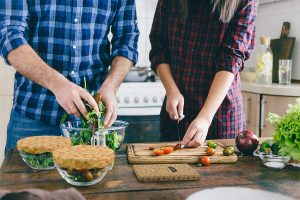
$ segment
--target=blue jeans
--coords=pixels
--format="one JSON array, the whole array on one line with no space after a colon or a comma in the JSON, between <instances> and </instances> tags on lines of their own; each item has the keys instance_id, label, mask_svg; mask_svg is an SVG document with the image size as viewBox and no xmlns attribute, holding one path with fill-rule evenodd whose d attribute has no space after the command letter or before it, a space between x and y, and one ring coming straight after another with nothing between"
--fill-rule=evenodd
<instances>
[{"instance_id":1,"label":"blue jeans","mask_svg":"<svg viewBox=\"0 0 300 200\"><path fill-rule=\"evenodd\" d=\"M17 141L22 138L30 136L49 135L58 136L63 135L61 130L60 127L54 127L47 124L41 121L28 118L13 110L11 111L10 120L7 129L7 137L5 149L5 155L10 149L14 149L16 146Z\"/></svg>"}]
</instances>

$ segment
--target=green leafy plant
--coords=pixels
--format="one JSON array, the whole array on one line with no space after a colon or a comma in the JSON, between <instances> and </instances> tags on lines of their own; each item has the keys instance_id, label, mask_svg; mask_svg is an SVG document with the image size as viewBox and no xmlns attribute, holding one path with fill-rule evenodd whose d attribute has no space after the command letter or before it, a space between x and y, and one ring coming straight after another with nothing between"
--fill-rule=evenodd
<instances>
[{"instance_id":1,"label":"green leafy plant","mask_svg":"<svg viewBox=\"0 0 300 200\"><path fill-rule=\"evenodd\" d=\"M275 131L273 136L273 140L278 143L278 147L279 149L278 154L281 155L290 155L292 159L296 160L300 160L300 98L296 99L295 103L293 105L289 105L288 109L286 114L282 116L277 115L273 113L269 113L267 120L268 121L275 127Z\"/></svg>"},{"instance_id":2,"label":"green leafy plant","mask_svg":"<svg viewBox=\"0 0 300 200\"><path fill-rule=\"evenodd\" d=\"M96 130L105 130L104 120L104 116L106 112L106 108L103 102L99 101L98 105L99 109L99 112L96 112L84 99L83 101L84 105L85 105L88 112L87 117L83 116L80 112L80 119L82 123L81 127L82 129L79 134L73 134L70 136L72 145L86 144L89 145L91 144L91 140L92 136L96 133ZM114 150L118 150L121 144L122 139L122 135L117 135L119 134L115 131L106 134L106 145L110 148ZM63 123L69 119L69 115L65 113L62 117L60 123ZM86 81L84 77L84 89L87 90L86 87ZM90 93L93 97L94 93L94 92Z\"/></svg>"},{"instance_id":3,"label":"green leafy plant","mask_svg":"<svg viewBox=\"0 0 300 200\"><path fill-rule=\"evenodd\" d=\"M54 167L54 163L52 157L52 153L48 153L38 154L32 154L24 152L22 152L22 156L25 160L28 165L35 169L42 169Z\"/></svg>"}]
</instances>

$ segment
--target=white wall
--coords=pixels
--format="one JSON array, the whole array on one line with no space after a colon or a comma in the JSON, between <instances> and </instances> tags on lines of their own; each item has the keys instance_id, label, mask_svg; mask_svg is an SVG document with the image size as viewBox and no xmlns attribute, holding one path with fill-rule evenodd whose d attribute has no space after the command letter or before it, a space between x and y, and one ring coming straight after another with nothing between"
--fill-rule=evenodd
<instances>
[{"instance_id":1,"label":"white wall","mask_svg":"<svg viewBox=\"0 0 300 200\"><path fill-rule=\"evenodd\" d=\"M300 46L299 48L300 40L300 0L283 0L276 3L272 3L261 5L258 10L257 22L257 26L256 43L258 47L259 41L259 36L269 36L272 38L279 38L280 36L281 29L283 22L287 21L291 23L290 37L296 37L296 42L293 55L293 74L292 78L295 79L300 80ZM255 51L250 60L246 64L247 67L255 68Z\"/></svg>"},{"instance_id":2,"label":"white wall","mask_svg":"<svg viewBox=\"0 0 300 200\"><path fill-rule=\"evenodd\" d=\"M151 47L149 39L150 30L151 32L152 23L155 11L158 0L136 0L137 13L138 21L138 25L140 32L140 36L138 44L139 58L139 60L136 66L150 66L149 56L149 52L151 48Z\"/></svg>"},{"instance_id":3,"label":"white wall","mask_svg":"<svg viewBox=\"0 0 300 200\"><path fill-rule=\"evenodd\" d=\"M6 140L6 130L12 105L13 93L13 80L14 74L15 72L13 68L4 64L2 59L0 57L0 166L2 162L4 157L4 151Z\"/></svg>"}]
</instances>

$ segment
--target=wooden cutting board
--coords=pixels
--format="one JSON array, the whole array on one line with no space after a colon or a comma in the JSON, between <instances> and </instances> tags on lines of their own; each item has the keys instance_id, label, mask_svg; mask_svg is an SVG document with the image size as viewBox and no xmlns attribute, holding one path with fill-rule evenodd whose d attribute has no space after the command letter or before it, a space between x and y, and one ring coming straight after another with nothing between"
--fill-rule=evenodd
<instances>
[{"instance_id":1,"label":"wooden cutting board","mask_svg":"<svg viewBox=\"0 0 300 200\"><path fill-rule=\"evenodd\" d=\"M153 151L149 150L149 146L153 146L155 149L159 149L162 147L171 146L175 146L177 142L170 142L166 143L155 143L147 144L145 143L127 144L127 149L128 161L133 164L158 164L167 163L165 164L174 163L199 163L199 158L203 155L207 155L205 151L207 146L200 147L194 148L185 148L181 150L174 151L173 153L160 156L153 155ZM219 144L216 149L216 154L210 157L212 163L233 163L237 161L237 155L235 154L228 156L223 156L223 148Z\"/></svg>"},{"instance_id":2,"label":"wooden cutting board","mask_svg":"<svg viewBox=\"0 0 300 200\"><path fill-rule=\"evenodd\" d=\"M194 167L187 164L147 164L145 165L133 165L133 169L139 182L143 182L164 181L179 181L196 180L200 179L200 175L198 171Z\"/></svg>"}]
</instances>

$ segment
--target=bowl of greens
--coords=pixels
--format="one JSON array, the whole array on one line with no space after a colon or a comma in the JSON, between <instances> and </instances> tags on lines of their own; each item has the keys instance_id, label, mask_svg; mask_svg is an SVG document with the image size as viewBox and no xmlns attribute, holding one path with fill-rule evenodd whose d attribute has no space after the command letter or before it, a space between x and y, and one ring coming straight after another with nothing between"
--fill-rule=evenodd
<instances>
[{"instance_id":1,"label":"bowl of greens","mask_svg":"<svg viewBox=\"0 0 300 200\"><path fill-rule=\"evenodd\" d=\"M104 127L98 128L87 126L84 122L80 121L68 121L61 124L61 128L63 133L65 137L71 138L71 145L79 145L81 144L99 146L106 146L117 152L120 148L123 142L125 135L125 131L128 125L128 123L124 121L116 120L111 127L107 128Z\"/></svg>"}]
</instances>

